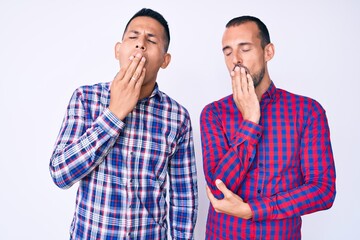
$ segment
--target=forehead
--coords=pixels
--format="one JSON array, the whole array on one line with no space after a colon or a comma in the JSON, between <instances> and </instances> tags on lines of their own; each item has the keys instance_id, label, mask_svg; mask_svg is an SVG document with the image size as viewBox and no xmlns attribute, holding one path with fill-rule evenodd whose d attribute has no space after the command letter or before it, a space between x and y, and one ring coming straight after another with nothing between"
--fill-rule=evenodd
<instances>
[{"instance_id":1,"label":"forehead","mask_svg":"<svg viewBox=\"0 0 360 240\"><path fill-rule=\"evenodd\" d=\"M129 32L133 31L150 33L153 34L157 35L164 34L164 27L156 20L150 17L140 16L142 17L137 17L135 18L130 22L126 31L126 33Z\"/></svg>"},{"instance_id":2,"label":"forehead","mask_svg":"<svg viewBox=\"0 0 360 240\"><path fill-rule=\"evenodd\" d=\"M238 44L244 42L251 43L255 43L260 42L259 34L259 30L255 22L247 22L236 26L232 26L225 29L223 36L222 41L223 46L228 45L234 44Z\"/></svg>"}]
</instances>

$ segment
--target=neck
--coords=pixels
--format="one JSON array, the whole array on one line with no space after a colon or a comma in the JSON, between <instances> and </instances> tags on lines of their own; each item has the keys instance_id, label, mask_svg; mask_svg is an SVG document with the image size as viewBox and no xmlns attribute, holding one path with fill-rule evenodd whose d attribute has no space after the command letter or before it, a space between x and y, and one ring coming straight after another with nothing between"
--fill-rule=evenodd
<instances>
[{"instance_id":1,"label":"neck","mask_svg":"<svg viewBox=\"0 0 360 240\"><path fill-rule=\"evenodd\" d=\"M148 84L143 84L141 87L139 98L139 100L149 97L153 91L155 87L155 83L157 82L153 81L155 82L146 83Z\"/></svg>"},{"instance_id":2,"label":"neck","mask_svg":"<svg viewBox=\"0 0 360 240\"><path fill-rule=\"evenodd\" d=\"M268 74L265 74L260 84L256 87L255 92L259 101L261 101L262 96L268 89L271 83L271 82L270 78Z\"/></svg>"}]
</instances>

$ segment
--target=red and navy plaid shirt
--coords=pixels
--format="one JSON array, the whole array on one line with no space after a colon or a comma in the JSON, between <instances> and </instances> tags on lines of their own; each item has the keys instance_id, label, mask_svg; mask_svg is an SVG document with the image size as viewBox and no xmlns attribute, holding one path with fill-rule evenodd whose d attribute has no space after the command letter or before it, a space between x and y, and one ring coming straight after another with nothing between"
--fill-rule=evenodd
<instances>
[{"instance_id":1,"label":"red and navy plaid shirt","mask_svg":"<svg viewBox=\"0 0 360 240\"><path fill-rule=\"evenodd\" d=\"M50 165L50 171L55 184L62 188L68 188L79 181L79 188L77 193L76 208L71 228L71 239L81 240L88 239L167 239L167 208L166 193L169 186L170 200L169 218L171 236L175 239L193 239L193 233L197 215L198 198L197 193L196 167L190 118L186 109L159 90L157 84L150 97L139 101L134 110L126 117L124 121L120 121L108 108L110 99L109 82L95 85L81 87L75 91L71 99L55 146ZM169 176L169 185L167 180Z\"/></svg>"},{"instance_id":2,"label":"red and navy plaid shirt","mask_svg":"<svg viewBox=\"0 0 360 240\"><path fill-rule=\"evenodd\" d=\"M221 179L229 189L237 194L250 205L253 215L251 221L216 212L210 203L206 231L206 239L272 239L301 239L301 215L307 214L331 207L335 197L335 171L328 124L324 110L318 102L309 98L296 95L276 88L272 82L270 87L262 97L260 104L261 110L261 116L259 124L244 120L231 95L205 106L201 114L201 131L204 171L207 183L214 194L219 199L223 197L221 192L216 188L215 179Z\"/></svg>"}]
</instances>

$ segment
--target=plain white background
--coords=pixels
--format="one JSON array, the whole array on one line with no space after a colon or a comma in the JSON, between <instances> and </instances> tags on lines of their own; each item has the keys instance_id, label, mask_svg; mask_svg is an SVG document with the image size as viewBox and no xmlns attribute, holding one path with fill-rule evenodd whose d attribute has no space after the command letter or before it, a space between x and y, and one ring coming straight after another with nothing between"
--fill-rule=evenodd
<instances>
[{"instance_id":1,"label":"plain white background","mask_svg":"<svg viewBox=\"0 0 360 240\"><path fill-rule=\"evenodd\" d=\"M0 0L0 151L0 184L1 188L0 207L0 239L18 239L59 240L68 239L68 232L75 204L76 185L68 190L60 190L52 182L48 169L51 153L67 104L74 89L81 85L110 81L119 69L114 56L114 44L121 39L126 22L137 11L143 7L149 7L162 13L169 23L172 38L170 46L172 61L167 69L160 71L158 78L160 89L182 103L190 112L192 119L197 160L200 203L195 238L204 239L208 202L205 192L205 184L202 166L199 120L200 111L208 103L231 93L230 79L225 66L221 50L221 38L226 22L236 16L248 14L260 17L268 27L276 50L275 58L269 63L269 72L277 87L317 99L327 111L337 172L337 196L333 206L330 210L303 216L302 239L356 239L360 222L359 185L360 167L358 153L360 145L359 134L360 107L359 82L360 4L357 0L317 1L182 1L178 3L167 1L62 1L8 1Z\"/></svg>"}]
</instances>

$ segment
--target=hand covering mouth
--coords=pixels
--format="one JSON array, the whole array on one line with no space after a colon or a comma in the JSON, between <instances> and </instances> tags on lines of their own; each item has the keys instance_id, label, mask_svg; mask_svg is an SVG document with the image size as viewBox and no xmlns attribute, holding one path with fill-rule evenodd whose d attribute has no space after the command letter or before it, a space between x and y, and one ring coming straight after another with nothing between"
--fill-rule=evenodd
<instances>
[{"instance_id":1,"label":"hand covering mouth","mask_svg":"<svg viewBox=\"0 0 360 240\"><path fill-rule=\"evenodd\" d=\"M237 66L240 68L244 68L245 69L245 73L248 74L250 73L249 69L245 66L239 63L237 65L236 63L233 69L233 72Z\"/></svg>"}]
</instances>

